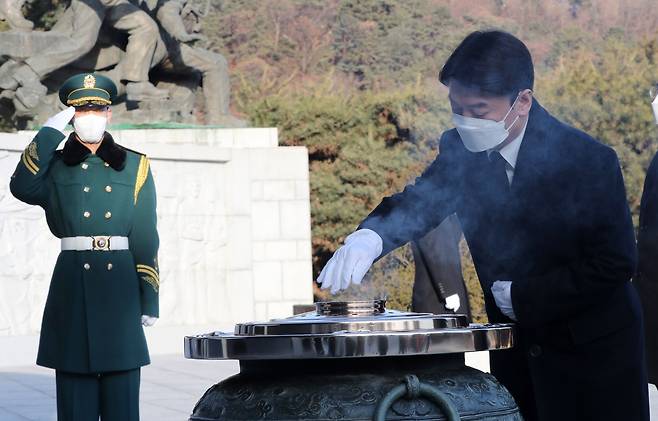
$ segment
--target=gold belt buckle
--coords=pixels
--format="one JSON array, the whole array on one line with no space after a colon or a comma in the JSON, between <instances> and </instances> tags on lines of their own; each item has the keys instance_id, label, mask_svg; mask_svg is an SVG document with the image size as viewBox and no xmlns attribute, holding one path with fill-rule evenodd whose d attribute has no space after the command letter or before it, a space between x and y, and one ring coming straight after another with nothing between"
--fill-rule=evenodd
<instances>
[{"instance_id":1,"label":"gold belt buckle","mask_svg":"<svg viewBox=\"0 0 658 421\"><path fill-rule=\"evenodd\" d=\"M93 236L92 239L92 250L97 251L110 251L110 236Z\"/></svg>"}]
</instances>

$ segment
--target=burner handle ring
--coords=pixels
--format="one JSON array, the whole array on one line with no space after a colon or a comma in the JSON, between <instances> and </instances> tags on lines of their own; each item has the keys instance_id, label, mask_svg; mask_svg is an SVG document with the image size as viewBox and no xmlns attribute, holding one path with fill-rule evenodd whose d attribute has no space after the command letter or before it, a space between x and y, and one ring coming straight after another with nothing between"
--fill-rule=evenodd
<instances>
[{"instance_id":1,"label":"burner handle ring","mask_svg":"<svg viewBox=\"0 0 658 421\"><path fill-rule=\"evenodd\" d=\"M432 401L443 411L446 416L447 421L461 421L460 415L453 405L448 396L433 386L419 381L418 377L414 375L406 375L404 381L404 383L395 387L388 392L377 405L373 417L373 421L386 421L386 414L393 404L399 399L406 395L406 399L415 399L421 397L429 398Z\"/></svg>"}]
</instances>

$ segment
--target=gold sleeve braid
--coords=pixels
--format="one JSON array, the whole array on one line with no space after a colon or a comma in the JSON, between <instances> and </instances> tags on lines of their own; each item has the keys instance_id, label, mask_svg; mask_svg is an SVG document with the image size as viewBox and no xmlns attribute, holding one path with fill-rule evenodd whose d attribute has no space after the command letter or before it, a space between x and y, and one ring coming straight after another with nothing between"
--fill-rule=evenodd
<instances>
[{"instance_id":1,"label":"gold sleeve braid","mask_svg":"<svg viewBox=\"0 0 658 421\"><path fill-rule=\"evenodd\" d=\"M39 168L34 162L30 156L25 152L21 155L21 159L23 163L30 172L34 175L36 175L39 170Z\"/></svg>"},{"instance_id":2,"label":"gold sleeve braid","mask_svg":"<svg viewBox=\"0 0 658 421\"><path fill-rule=\"evenodd\" d=\"M21 157L23 163L34 176L39 170L38 164L36 165L35 161L39 161L37 150L37 144L33 141L26 147Z\"/></svg>"},{"instance_id":3,"label":"gold sleeve braid","mask_svg":"<svg viewBox=\"0 0 658 421\"><path fill-rule=\"evenodd\" d=\"M138 168L135 186L134 197L134 204L138 203L137 202L138 196L140 191L145 183L148 176L149 168L150 163L148 157L142 155L140 159L139 167Z\"/></svg>"},{"instance_id":4,"label":"gold sleeve braid","mask_svg":"<svg viewBox=\"0 0 658 421\"><path fill-rule=\"evenodd\" d=\"M137 271L141 276L141 278L147 282L153 287L156 292L159 290L160 281L159 280L159 275L155 269L149 266L141 264L137 264L136 267Z\"/></svg>"}]
</instances>

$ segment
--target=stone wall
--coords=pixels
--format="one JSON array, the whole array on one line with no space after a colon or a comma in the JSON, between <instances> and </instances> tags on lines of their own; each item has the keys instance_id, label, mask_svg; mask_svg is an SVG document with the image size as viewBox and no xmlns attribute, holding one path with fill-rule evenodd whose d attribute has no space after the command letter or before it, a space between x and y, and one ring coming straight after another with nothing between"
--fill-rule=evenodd
<instances>
[{"instance_id":1,"label":"stone wall","mask_svg":"<svg viewBox=\"0 0 658 421\"><path fill-rule=\"evenodd\" d=\"M276 129L263 129L177 129L112 131L115 140L126 147L146 153L151 159L158 197L158 225L161 241L159 260L161 269L160 314L156 329L180 326L232 326L235 322L265 319L292 315L292 304L312 302L311 244L308 162L306 148L278 146ZM12 197L7 184L23 149L30 141L35 132L0 133L0 223L0 336L37 335L48 289L51 272L59 250L59 241L49 233L42 209L23 204Z\"/></svg>"}]
</instances>

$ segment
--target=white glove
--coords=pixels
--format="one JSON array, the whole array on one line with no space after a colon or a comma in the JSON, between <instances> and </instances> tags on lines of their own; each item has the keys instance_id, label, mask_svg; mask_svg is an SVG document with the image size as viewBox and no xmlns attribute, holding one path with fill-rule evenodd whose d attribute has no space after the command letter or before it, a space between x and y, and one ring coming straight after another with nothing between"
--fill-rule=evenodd
<instances>
[{"instance_id":1,"label":"white glove","mask_svg":"<svg viewBox=\"0 0 658 421\"><path fill-rule=\"evenodd\" d=\"M511 291L512 281L495 281L491 288L496 304L503 314L511 319L517 321L516 316L513 309L511 295Z\"/></svg>"},{"instance_id":2,"label":"white glove","mask_svg":"<svg viewBox=\"0 0 658 421\"><path fill-rule=\"evenodd\" d=\"M445 298L445 308L446 308L455 312L460 308L460 299L458 294L454 294Z\"/></svg>"},{"instance_id":3,"label":"white glove","mask_svg":"<svg viewBox=\"0 0 658 421\"><path fill-rule=\"evenodd\" d=\"M340 290L348 287L351 283L360 284L363 278L376 258L381 254L383 246L383 241L377 233L369 229L360 229L346 237L344 245L337 250L325 266L319 276L318 280L321 284L323 289L331 288L331 293L333 294Z\"/></svg>"},{"instance_id":4,"label":"white glove","mask_svg":"<svg viewBox=\"0 0 658 421\"><path fill-rule=\"evenodd\" d=\"M157 317L154 317L146 315L142 315L141 318L141 322L143 326L148 327L153 326L158 319Z\"/></svg>"},{"instance_id":5,"label":"white glove","mask_svg":"<svg viewBox=\"0 0 658 421\"><path fill-rule=\"evenodd\" d=\"M52 128L61 132L62 132L69 123L74 116L75 112L75 107L68 107L68 108L56 114L48 119L43 126Z\"/></svg>"}]
</instances>

